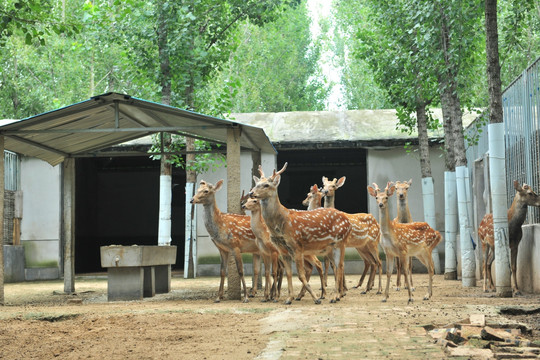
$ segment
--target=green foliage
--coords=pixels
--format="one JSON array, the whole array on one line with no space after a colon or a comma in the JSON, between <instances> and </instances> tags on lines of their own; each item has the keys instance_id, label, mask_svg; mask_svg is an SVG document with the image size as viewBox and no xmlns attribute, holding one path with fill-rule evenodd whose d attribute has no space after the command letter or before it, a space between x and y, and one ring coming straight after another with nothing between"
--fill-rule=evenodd
<instances>
[{"instance_id":1,"label":"green foliage","mask_svg":"<svg viewBox=\"0 0 540 360\"><path fill-rule=\"evenodd\" d=\"M185 157L180 154L186 150L185 136L172 135L172 140L170 146L163 146L163 152L168 153L172 153L167 157L167 161L176 167L180 167L186 170L194 171L198 173L205 172L209 170L215 171L220 167L226 165L226 159L223 154L210 152L220 148L220 144L214 144L213 146L209 143L205 141L195 139L194 142L195 147L194 151L201 152L201 153L196 154L194 161L186 164ZM153 135L152 146L149 152L152 159L157 160L161 160L161 137L158 135Z\"/></svg>"},{"instance_id":2,"label":"green foliage","mask_svg":"<svg viewBox=\"0 0 540 360\"><path fill-rule=\"evenodd\" d=\"M243 22L232 35L229 46L236 49L230 54L230 60L220 69L216 69L208 86L198 93L197 103L213 103L230 105L231 112L268 112L314 110L322 110L328 93L328 86L320 80L322 77L317 63L320 57L321 46L319 41L311 42L310 23L305 1L296 7L286 9L275 21L260 25L249 19Z\"/></svg>"}]
</instances>

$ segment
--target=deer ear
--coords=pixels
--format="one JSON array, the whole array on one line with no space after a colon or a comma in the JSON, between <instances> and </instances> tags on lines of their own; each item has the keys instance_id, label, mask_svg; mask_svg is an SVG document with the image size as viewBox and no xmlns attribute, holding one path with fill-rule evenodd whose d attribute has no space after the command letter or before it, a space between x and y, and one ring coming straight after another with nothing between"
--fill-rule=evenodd
<instances>
[{"instance_id":1,"label":"deer ear","mask_svg":"<svg viewBox=\"0 0 540 360\"><path fill-rule=\"evenodd\" d=\"M327 183L328 182L328 178L324 176L322 178L323 185Z\"/></svg>"},{"instance_id":2,"label":"deer ear","mask_svg":"<svg viewBox=\"0 0 540 360\"><path fill-rule=\"evenodd\" d=\"M518 181L516 180L514 180L513 184L516 191L520 191L521 187Z\"/></svg>"},{"instance_id":3,"label":"deer ear","mask_svg":"<svg viewBox=\"0 0 540 360\"><path fill-rule=\"evenodd\" d=\"M372 187L368 185L367 188L368 192L371 196L376 197L376 190Z\"/></svg>"},{"instance_id":4,"label":"deer ear","mask_svg":"<svg viewBox=\"0 0 540 360\"><path fill-rule=\"evenodd\" d=\"M220 190L223 184L223 180L219 180L216 184L214 190L215 188L215 192L216 191Z\"/></svg>"},{"instance_id":5,"label":"deer ear","mask_svg":"<svg viewBox=\"0 0 540 360\"><path fill-rule=\"evenodd\" d=\"M344 185L346 178L344 175L343 177L342 177L338 180L337 184L336 184L338 188Z\"/></svg>"},{"instance_id":6,"label":"deer ear","mask_svg":"<svg viewBox=\"0 0 540 360\"><path fill-rule=\"evenodd\" d=\"M278 173L272 180L272 182L276 187L279 186L281 177L280 176Z\"/></svg>"},{"instance_id":7,"label":"deer ear","mask_svg":"<svg viewBox=\"0 0 540 360\"><path fill-rule=\"evenodd\" d=\"M257 176L253 176L253 179L255 182L256 185L260 180Z\"/></svg>"},{"instance_id":8,"label":"deer ear","mask_svg":"<svg viewBox=\"0 0 540 360\"><path fill-rule=\"evenodd\" d=\"M311 192L314 192L315 193L319 191L317 184L314 184L311 188Z\"/></svg>"},{"instance_id":9,"label":"deer ear","mask_svg":"<svg viewBox=\"0 0 540 360\"><path fill-rule=\"evenodd\" d=\"M396 188L394 184L393 183L389 183L389 189L387 186L387 194L388 196L392 196L395 191L395 187Z\"/></svg>"},{"instance_id":10,"label":"deer ear","mask_svg":"<svg viewBox=\"0 0 540 360\"><path fill-rule=\"evenodd\" d=\"M407 182L409 186L412 184L412 179L411 179Z\"/></svg>"}]
</instances>

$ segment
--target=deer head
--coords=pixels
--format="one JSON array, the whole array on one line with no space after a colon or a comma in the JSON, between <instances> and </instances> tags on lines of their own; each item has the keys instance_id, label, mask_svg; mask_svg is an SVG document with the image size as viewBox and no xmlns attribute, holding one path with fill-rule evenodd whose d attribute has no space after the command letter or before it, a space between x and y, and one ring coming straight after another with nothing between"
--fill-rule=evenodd
<instances>
[{"instance_id":1,"label":"deer head","mask_svg":"<svg viewBox=\"0 0 540 360\"><path fill-rule=\"evenodd\" d=\"M254 188L250 191L248 195L252 198L266 199L277 193L277 189L280 183L280 176L285 170L287 166L287 163L285 163L282 169L276 172L274 168L273 175L269 177L265 177L261 166L259 164L259 171L261 178L254 176L253 177L256 184Z\"/></svg>"},{"instance_id":2,"label":"deer head","mask_svg":"<svg viewBox=\"0 0 540 360\"><path fill-rule=\"evenodd\" d=\"M540 206L540 196L535 193L528 184L519 185L518 180L514 180L514 187L516 191L515 199L517 200L520 205L524 207L529 206Z\"/></svg>"},{"instance_id":3,"label":"deer head","mask_svg":"<svg viewBox=\"0 0 540 360\"><path fill-rule=\"evenodd\" d=\"M259 199L253 198L249 198L243 203L242 207L244 210L248 210L254 212L260 210L260 203Z\"/></svg>"},{"instance_id":4,"label":"deer head","mask_svg":"<svg viewBox=\"0 0 540 360\"><path fill-rule=\"evenodd\" d=\"M372 186L368 186L368 191L371 196L375 197L377 204L381 210L387 207L388 203L388 198L394 194L395 190L395 186L392 182L388 182L386 187L384 191L381 191L376 183L373 183L373 188Z\"/></svg>"},{"instance_id":5,"label":"deer head","mask_svg":"<svg viewBox=\"0 0 540 360\"><path fill-rule=\"evenodd\" d=\"M323 188L322 193L323 191L324 196L332 197L335 196L335 191L339 188L344 185L346 178L345 176L341 177L339 180L335 178L331 181L326 177L323 176L322 179L323 184Z\"/></svg>"},{"instance_id":6,"label":"deer head","mask_svg":"<svg viewBox=\"0 0 540 360\"><path fill-rule=\"evenodd\" d=\"M223 184L223 180L218 181L215 186L212 184L201 180L200 185L196 193L193 197L190 202L192 204L201 204L205 205L212 204L215 199L215 193L220 190Z\"/></svg>"},{"instance_id":7,"label":"deer head","mask_svg":"<svg viewBox=\"0 0 540 360\"><path fill-rule=\"evenodd\" d=\"M321 207L321 202L323 195L322 189L319 189L317 185L315 184L310 188L310 192L308 193L306 198L302 201L302 205L308 207L308 210L312 210L316 208Z\"/></svg>"},{"instance_id":8,"label":"deer head","mask_svg":"<svg viewBox=\"0 0 540 360\"><path fill-rule=\"evenodd\" d=\"M407 198L407 194L410 187L412 183L412 179L408 180L410 181L406 181L400 182L402 181L396 181L395 185L396 189L396 194L400 200Z\"/></svg>"}]
</instances>

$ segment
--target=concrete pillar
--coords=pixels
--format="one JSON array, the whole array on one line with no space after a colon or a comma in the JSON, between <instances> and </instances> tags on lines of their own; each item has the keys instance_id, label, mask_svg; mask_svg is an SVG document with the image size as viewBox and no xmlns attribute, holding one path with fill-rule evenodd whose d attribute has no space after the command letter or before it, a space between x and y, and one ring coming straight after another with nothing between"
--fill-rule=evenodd
<instances>
[{"instance_id":1,"label":"concrete pillar","mask_svg":"<svg viewBox=\"0 0 540 360\"><path fill-rule=\"evenodd\" d=\"M75 213L75 158L66 158L63 163L63 192L62 190L63 208L62 235L64 246L64 293L71 293L75 292L75 235L74 231Z\"/></svg>"},{"instance_id":2,"label":"concrete pillar","mask_svg":"<svg viewBox=\"0 0 540 360\"><path fill-rule=\"evenodd\" d=\"M240 148L241 126L233 126L227 129L227 212L232 213L240 213L240 200L241 195L240 172ZM240 280L235 261L234 256L230 255L228 264L227 295L230 300L241 300L241 287Z\"/></svg>"}]
</instances>

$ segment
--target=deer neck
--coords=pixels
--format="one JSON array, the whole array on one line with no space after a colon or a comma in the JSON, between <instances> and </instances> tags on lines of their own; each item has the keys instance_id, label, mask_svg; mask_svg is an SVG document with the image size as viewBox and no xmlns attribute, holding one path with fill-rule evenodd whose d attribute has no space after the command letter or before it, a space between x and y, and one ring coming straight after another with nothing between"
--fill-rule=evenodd
<instances>
[{"instance_id":1,"label":"deer neck","mask_svg":"<svg viewBox=\"0 0 540 360\"><path fill-rule=\"evenodd\" d=\"M527 209L528 205L520 200L516 196L510 208L507 213L509 230L511 232L515 231L515 229L520 229L525 220L527 213Z\"/></svg>"},{"instance_id":2,"label":"deer neck","mask_svg":"<svg viewBox=\"0 0 540 360\"><path fill-rule=\"evenodd\" d=\"M327 208L335 208L334 202L335 200L335 195L333 196L325 196L324 199L324 207Z\"/></svg>"},{"instance_id":3,"label":"deer neck","mask_svg":"<svg viewBox=\"0 0 540 360\"><path fill-rule=\"evenodd\" d=\"M398 196L397 217L399 223L407 223L412 222L412 218L409 209L408 203L408 199L407 198L401 199L400 200Z\"/></svg>"},{"instance_id":4,"label":"deer neck","mask_svg":"<svg viewBox=\"0 0 540 360\"><path fill-rule=\"evenodd\" d=\"M276 195L265 199L261 199L261 210L263 219L266 224L272 235L277 236L283 236L283 229L288 217L288 212L286 208L280 203L279 199Z\"/></svg>"},{"instance_id":5,"label":"deer neck","mask_svg":"<svg viewBox=\"0 0 540 360\"><path fill-rule=\"evenodd\" d=\"M262 215L261 210L252 210L251 213L251 218L250 222L252 230L258 239L259 238L260 238L264 231L265 226L266 226L262 217Z\"/></svg>"},{"instance_id":6,"label":"deer neck","mask_svg":"<svg viewBox=\"0 0 540 360\"><path fill-rule=\"evenodd\" d=\"M392 228L389 214L389 210L388 206L383 207L385 208L379 208L379 220L381 228L381 232L384 234L388 234L392 233Z\"/></svg>"},{"instance_id":7,"label":"deer neck","mask_svg":"<svg viewBox=\"0 0 540 360\"><path fill-rule=\"evenodd\" d=\"M214 238L218 235L219 231L219 225L221 222L221 217L222 213L217 206L215 199L213 201L203 205L204 213L204 217L203 215L205 225L208 232L211 237Z\"/></svg>"}]
</instances>

